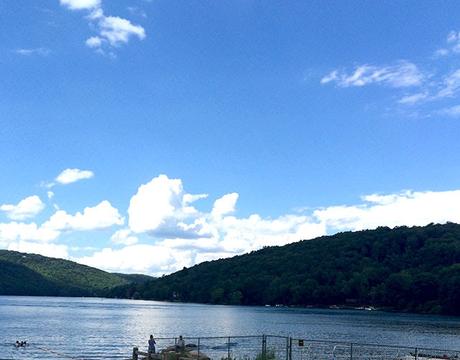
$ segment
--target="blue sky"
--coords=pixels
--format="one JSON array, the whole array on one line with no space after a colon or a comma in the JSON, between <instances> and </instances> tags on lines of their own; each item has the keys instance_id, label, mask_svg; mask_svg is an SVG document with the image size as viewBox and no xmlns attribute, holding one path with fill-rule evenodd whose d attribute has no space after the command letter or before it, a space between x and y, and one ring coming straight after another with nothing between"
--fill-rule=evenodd
<instances>
[{"instance_id":1,"label":"blue sky","mask_svg":"<svg viewBox=\"0 0 460 360\"><path fill-rule=\"evenodd\" d=\"M280 244L345 230L451 221L460 222L460 100L460 4L456 1L381 1L377 2L289 1L61 0L33 1L7 0L0 2L0 247L64 257L114 271L164 273L208 259L230 256L268 245ZM64 171L68 182L58 180Z\"/></svg>"}]
</instances>

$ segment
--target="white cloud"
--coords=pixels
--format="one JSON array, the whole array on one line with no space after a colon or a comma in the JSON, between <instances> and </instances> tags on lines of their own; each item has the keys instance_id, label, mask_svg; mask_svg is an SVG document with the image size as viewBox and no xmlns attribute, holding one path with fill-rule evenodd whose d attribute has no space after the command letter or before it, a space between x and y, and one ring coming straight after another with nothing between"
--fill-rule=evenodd
<instances>
[{"instance_id":1,"label":"white cloud","mask_svg":"<svg viewBox=\"0 0 460 360\"><path fill-rule=\"evenodd\" d=\"M0 243L4 245L12 242L23 241L49 242L55 240L60 234L60 232L54 229L41 227L34 223L30 223L11 222L7 223L0 223Z\"/></svg>"},{"instance_id":2,"label":"white cloud","mask_svg":"<svg viewBox=\"0 0 460 360\"><path fill-rule=\"evenodd\" d=\"M70 215L64 211L58 210L51 216L49 220L42 224L18 222L14 221L7 223L0 223L0 248L5 248L18 251L36 253L48 256L68 258L68 245L56 243L63 232L80 231L88 231L105 229L115 225L122 225L124 220L120 215L117 209L113 208L108 201L103 201L95 207L87 207L82 212L78 212L74 215ZM124 244L133 244L134 238L128 236L125 240Z\"/></svg>"},{"instance_id":3,"label":"white cloud","mask_svg":"<svg viewBox=\"0 0 460 360\"><path fill-rule=\"evenodd\" d=\"M398 101L400 104L404 104L411 105L415 104L427 99L428 97L428 93L426 92L421 92L423 93L418 93L404 96Z\"/></svg>"},{"instance_id":4,"label":"white cloud","mask_svg":"<svg viewBox=\"0 0 460 360\"><path fill-rule=\"evenodd\" d=\"M451 31L447 36L446 41L447 47L436 50L435 55L436 56L446 56L452 54L456 54L460 53L460 32L456 31Z\"/></svg>"},{"instance_id":5,"label":"white cloud","mask_svg":"<svg viewBox=\"0 0 460 360\"><path fill-rule=\"evenodd\" d=\"M85 42L87 46L91 48L98 48L102 46L103 39L97 36L95 36L88 38Z\"/></svg>"},{"instance_id":6,"label":"white cloud","mask_svg":"<svg viewBox=\"0 0 460 360\"><path fill-rule=\"evenodd\" d=\"M438 113L442 115L446 115L452 117L460 117L460 105L456 105L454 106L453 106L439 110Z\"/></svg>"},{"instance_id":7,"label":"white cloud","mask_svg":"<svg viewBox=\"0 0 460 360\"><path fill-rule=\"evenodd\" d=\"M0 210L5 212L7 217L13 220L22 220L34 217L44 209L45 205L37 195L33 195L26 198L22 200L16 205L10 204L6 204L0 205Z\"/></svg>"},{"instance_id":8,"label":"white cloud","mask_svg":"<svg viewBox=\"0 0 460 360\"><path fill-rule=\"evenodd\" d=\"M216 217L221 217L230 213L234 213L236 206L237 199L238 201L239 194L235 193L229 193L231 194L227 194L220 198L215 201L214 204L212 211L212 215Z\"/></svg>"},{"instance_id":9,"label":"white cloud","mask_svg":"<svg viewBox=\"0 0 460 360\"><path fill-rule=\"evenodd\" d=\"M399 194L393 194L384 196L378 195L373 195L363 198L366 202L362 204L349 206L334 206L314 211L313 215L316 220L325 224L329 232L334 233L339 231L350 230L354 231L366 229L373 229L379 226L387 226L391 227L400 226L422 226L431 223L438 223L453 222L460 223L460 190L436 192L413 192L409 191Z\"/></svg>"},{"instance_id":10,"label":"white cloud","mask_svg":"<svg viewBox=\"0 0 460 360\"><path fill-rule=\"evenodd\" d=\"M167 223L169 219L175 219L180 217L183 201L183 191L181 179L170 179L165 175L161 175L151 180L149 183L140 186L137 193L131 198L128 210L129 218L129 226L134 232L138 232L154 231Z\"/></svg>"},{"instance_id":11,"label":"white cloud","mask_svg":"<svg viewBox=\"0 0 460 360\"><path fill-rule=\"evenodd\" d=\"M460 68L449 73L444 70L458 65L452 61L449 67L439 61L445 62L450 59L444 58L448 55L460 55L460 31L451 31L446 37L446 46L437 50L430 60L435 63L430 64L430 71L423 71L415 64L406 60L400 61L392 65L381 66L365 64L359 65L350 71L335 69L320 79L320 84L333 83L342 88L355 87L362 87L370 85L383 85L400 91L405 90L403 94L395 93L399 97L398 104L410 106L431 104L431 109L419 109L416 114L427 111L429 116L442 114L452 116L457 116L455 106L445 107L437 110L433 108L436 102L452 100L457 98L460 92ZM412 94L406 90L415 90Z\"/></svg>"},{"instance_id":12,"label":"white cloud","mask_svg":"<svg viewBox=\"0 0 460 360\"><path fill-rule=\"evenodd\" d=\"M98 0L60 0L60 4L72 10L86 10L96 8L100 6L102 1Z\"/></svg>"},{"instance_id":13,"label":"white cloud","mask_svg":"<svg viewBox=\"0 0 460 360\"><path fill-rule=\"evenodd\" d=\"M132 6L128 6L127 9L131 14L142 17L142 18L146 18L148 17L145 11L141 9L138 7Z\"/></svg>"},{"instance_id":14,"label":"white cloud","mask_svg":"<svg viewBox=\"0 0 460 360\"><path fill-rule=\"evenodd\" d=\"M139 244L125 247L118 250L114 250L110 248L105 248L89 256L76 259L77 261L87 265L102 268L108 271L118 271L132 273L143 273L155 275L160 275L166 273L172 272L193 264L192 252L188 251L183 251L179 252L169 248L153 245L143 245Z\"/></svg>"},{"instance_id":15,"label":"white cloud","mask_svg":"<svg viewBox=\"0 0 460 360\"><path fill-rule=\"evenodd\" d=\"M102 8L102 4L100 0L60 0L61 4L72 10L90 10L86 18L97 32L97 34L88 38L84 43L90 48L95 49L98 53L112 56L115 56L113 52L106 52L105 49L122 45L128 43L131 38L135 37L142 40L147 36L145 30L142 26L134 24L129 20L118 16L106 16Z\"/></svg>"},{"instance_id":16,"label":"white cloud","mask_svg":"<svg viewBox=\"0 0 460 360\"><path fill-rule=\"evenodd\" d=\"M63 258L65 259L69 257L68 251L68 247L65 245L54 244L42 243L37 243L25 241L21 241L12 243L8 246L8 250L15 251L30 253L39 254L45 256L59 258Z\"/></svg>"},{"instance_id":17,"label":"white cloud","mask_svg":"<svg viewBox=\"0 0 460 360\"><path fill-rule=\"evenodd\" d=\"M46 222L41 225L34 223L28 223L18 222L0 223L0 244L8 244L19 241L34 242L50 242L55 240L65 231L87 231L105 229L115 225L123 225L124 220L121 216L116 208L112 207L108 201L103 201L94 207L86 207L82 212L78 212L73 216L62 210L56 211Z\"/></svg>"},{"instance_id":18,"label":"white cloud","mask_svg":"<svg viewBox=\"0 0 460 360\"><path fill-rule=\"evenodd\" d=\"M135 236L133 236L131 230L127 229L123 229L116 231L111 237L111 241L116 244L129 245L133 245L137 243L138 243L138 238Z\"/></svg>"},{"instance_id":19,"label":"white cloud","mask_svg":"<svg viewBox=\"0 0 460 360\"><path fill-rule=\"evenodd\" d=\"M451 97L455 95L460 88L460 69L458 69L444 78L441 90L437 93L436 98L440 98Z\"/></svg>"},{"instance_id":20,"label":"white cloud","mask_svg":"<svg viewBox=\"0 0 460 360\"><path fill-rule=\"evenodd\" d=\"M99 21L98 25L100 29L100 38L107 40L110 45L115 46L129 42L130 37L136 37L141 40L145 38L145 32L144 28L138 25L134 25L128 20L123 18L112 16L103 16Z\"/></svg>"},{"instance_id":21,"label":"white cloud","mask_svg":"<svg viewBox=\"0 0 460 360\"><path fill-rule=\"evenodd\" d=\"M42 56L46 56L50 54L50 49L41 47L39 48L24 48L16 49L14 52L17 54L24 56L31 56L35 55Z\"/></svg>"},{"instance_id":22,"label":"white cloud","mask_svg":"<svg viewBox=\"0 0 460 360\"><path fill-rule=\"evenodd\" d=\"M47 222L42 225L42 228L47 229L51 229L57 231L84 231L106 229L115 225L123 225L124 221L118 210L111 205L109 201L105 200L93 207L86 207L82 212L78 212L72 216L63 210L59 210L54 213Z\"/></svg>"},{"instance_id":23,"label":"white cloud","mask_svg":"<svg viewBox=\"0 0 460 360\"><path fill-rule=\"evenodd\" d=\"M358 66L350 73L343 71L335 70L330 73L321 79L321 84L326 84L334 81L339 87L360 87L373 84L381 84L396 88L418 86L422 84L424 80L424 76L415 64L407 61L400 61L394 65L388 66L362 65Z\"/></svg>"},{"instance_id":24,"label":"white cloud","mask_svg":"<svg viewBox=\"0 0 460 360\"><path fill-rule=\"evenodd\" d=\"M332 206L316 209L309 209L302 213L287 214L274 218L253 214L246 217L239 217L236 212L239 195L233 192L216 199L208 211L199 211L191 204L208 196L204 194L194 195L185 192L181 179L171 179L163 174L140 186L131 199L128 210L129 218L128 227L119 229L112 234L111 241L116 249L109 247L93 251L90 255L75 260L111 271L143 272L157 275L174 271L198 262L237 255L271 245L281 245L347 230L373 229L379 226L424 225L431 223L460 222L460 190L416 192L412 191L390 194L372 194L363 196L356 204ZM106 200L93 207L88 207L72 215L63 210L58 210L43 224L16 222L0 223L0 247L49 255L68 257L68 247L57 240L63 232L100 230L123 225L124 221L118 210Z\"/></svg>"},{"instance_id":25,"label":"white cloud","mask_svg":"<svg viewBox=\"0 0 460 360\"><path fill-rule=\"evenodd\" d=\"M129 246L115 251L108 249L86 258L86 262L97 263L105 269L114 269L120 263L125 270L136 271L147 268L149 273L158 274L170 271L174 271L198 262L237 255L271 245L280 245L346 230L353 230L373 229L379 226L424 225L433 222L444 223L448 221L460 222L460 190L441 192L419 192L407 191L402 193L382 195L374 194L363 196L361 202L355 205L342 205L312 210L310 215L296 214L289 214L274 218L263 218L257 214L241 218L234 215L238 198L238 193L228 194L216 200L211 210L205 214L196 210L183 211L184 198L188 197L180 179L170 179L164 174L141 186L131 200L129 212L129 224L140 234L144 233L152 236L153 245L144 249L151 251L159 251L165 258L154 260L148 255L144 266L138 263L130 270L129 265L122 255L140 248ZM189 236L183 232L182 224L191 224L196 237ZM170 231L160 231L166 226ZM176 258L183 259L175 265ZM200 233L207 235L199 237ZM129 231L124 235L129 236ZM141 262L144 257L140 256Z\"/></svg>"},{"instance_id":26,"label":"white cloud","mask_svg":"<svg viewBox=\"0 0 460 360\"><path fill-rule=\"evenodd\" d=\"M131 198L128 210L129 218L129 228L136 233L140 233L147 232L155 236L172 237L189 237L193 238L205 236L201 223L196 220L199 214L197 210L188 204L192 201L203 197L203 195L195 196L189 194L185 194L180 179L169 179L165 174L152 179L149 183L140 186L136 194Z\"/></svg>"},{"instance_id":27,"label":"white cloud","mask_svg":"<svg viewBox=\"0 0 460 360\"><path fill-rule=\"evenodd\" d=\"M57 183L65 185L76 182L80 180L87 179L94 177L94 173L92 171L88 170L83 170L76 168L69 168L64 170L57 176L55 180Z\"/></svg>"},{"instance_id":28,"label":"white cloud","mask_svg":"<svg viewBox=\"0 0 460 360\"><path fill-rule=\"evenodd\" d=\"M435 79L420 92L402 97L398 102L401 104L410 105L418 104L424 102L440 100L448 98L454 98L458 93L460 89L460 69L458 69L453 72L437 79ZM444 111L437 111L437 113L441 113Z\"/></svg>"}]
</instances>

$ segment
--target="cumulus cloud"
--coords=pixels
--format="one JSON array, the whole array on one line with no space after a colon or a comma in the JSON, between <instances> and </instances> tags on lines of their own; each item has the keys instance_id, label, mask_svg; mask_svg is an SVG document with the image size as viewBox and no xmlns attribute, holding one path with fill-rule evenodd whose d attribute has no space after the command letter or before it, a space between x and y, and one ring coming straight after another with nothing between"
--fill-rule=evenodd
<instances>
[{"instance_id":1,"label":"cumulus cloud","mask_svg":"<svg viewBox=\"0 0 460 360\"><path fill-rule=\"evenodd\" d=\"M136 233L142 233L146 232L158 237L181 237L188 238L205 237L206 235L201 223L198 219L198 212L190 203L203 197L203 195L196 196L184 193L181 179L171 179L164 175L160 175L149 182L140 186L136 194L131 198L128 210L129 220L129 228Z\"/></svg>"},{"instance_id":2,"label":"cumulus cloud","mask_svg":"<svg viewBox=\"0 0 460 360\"><path fill-rule=\"evenodd\" d=\"M115 47L128 43L132 37L142 40L147 36L145 30L142 26L134 24L129 20L121 17L105 15L100 0L60 0L62 5L72 10L88 10L89 14L85 17L93 26L96 30L97 34L88 38L85 43L88 47L93 49L102 54L106 54L105 49L109 49ZM112 52L107 53L113 56Z\"/></svg>"},{"instance_id":3,"label":"cumulus cloud","mask_svg":"<svg viewBox=\"0 0 460 360\"><path fill-rule=\"evenodd\" d=\"M8 247L8 250L38 254L45 256L57 258L62 258L66 259L69 257L68 250L68 246L60 244L38 243L26 241L19 241L11 243Z\"/></svg>"},{"instance_id":4,"label":"cumulus cloud","mask_svg":"<svg viewBox=\"0 0 460 360\"><path fill-rule=\"evenodd\" d=\"M69 168L64 170L56 177L55 181L60 184L65 185L69 184L85 179L89 179L93 177L94 177L94 173L92 171L88 170L83 170L76 168Z\"/></svg>"},{"instance_id":5,"label":"cumulus cloud","mask_svg":"<svg viewBox=\"0 0 460 360\"><path fill-rule=\"evenodd\" d=\"M137 237L132 235L132 231L128 229L123 229L116 231L111 237L111 241L116 244L129 245L133 245L137 243L138 242L138 238Z\"/></svg>"},{"instance_id":6,"label":"cumulus cloud","mask_svg":"<svg viewBox=\"0 0 460 360\"><path fill-rule=\"evenodd\" d=\"M91 38L94 39L91 44L92 48L96 45L101 46L104 42L108 42L112 46L118 46L127 43L131 37L136 37L141 40L145 38L145 30L141 26L132 24L129 20L114 16L104 16L102 13L100 18L98 18L99 33L99 37L95 37Z\"/></svg>"},{"instance_id":7,"label":"cumulus cloud","mask_svg":"<svg viewBox=\"0 0 460 360\"><path fill-rule=\"evenodd\" d=\"M77 259L76 260L89 266L98 267L102 267L109 271L120 271L130 273L149 273L155 275L159 275L171 272L177 269L192 265L194 259L191 251L183 251L179 252L166 247L153 245L138 244L124 247L124 248L117 250L106 248L96 252L90 256Z\"/></svg>"},{"instance_id":8,"label":"cumulus cloud","mask_svg":"<svg viewBox=\"0 0 460 360\"><path fill-rule=\"evenodd\" d=\"M396 88L418 86L422 84L424 80L424 76L415 64L407 61L400 61L394 65L386 66L378 66L365 64L358 66L350 73L336 69L321 79L321 84L334 83L341 87L360 87L373 84L381 84Z\"/></svg>"},{"instance_id":9,"label":"cumulus cloud","mask_svg":"<svg viewBox=\"0 0 460 360\"><path fill-rule=\"evenodd\" d=\"M142 272L157 275L169 273L200 262L237 255L272 245L282 245L342 231L372 229L380 226L423 225L430 223L460 222L460 190L444 191L408 191L391 194L371 194L363 196L357 203L350 205L341 205L305 210L300 213L288 213L274 218L262 216L256 213L242 217L237 214L238 193L234 192L226 194L215 200L208 210L198 209L196 203L209 195L203 194L196 195L186 192L181 179L174 179L161 175L141 185L131 199L128 210L129 220L124 228L116 228L110 240L115 248L107 247L95 250L87 256L73 259L86 264L111 271ZM48 220L41 224L12 221L8 223L0 223L0 247L5 248L54 256L68 257L69 248L58 241L62 233L78 231L92 231L124 225L124 217L106 200L73 214L58 209ZM16 205L8 205L18 209L21 202ZM22 211L15 215L20 216L27 212Z\"/></svg>"},{"instance_id":10,"label":"cumulus cloud","mask_svg":"<svg viewBox=\"0 0 460 360\"><path fill-rule=\"evenodd\" d=\"M274 218L264 218L255 213L247 217L235 216L238 193L231 193L216 199L209 212L202 212L188 205L188 210L183 209L189 200L201 198L185 193L181 179L170 179L165 175L161 175L140 186L136 194L132 197L129 210L129 229L120 230L113 235L112 241L125 246L117 250L106 248L82 259L84 263L101 267L107 270L135 272L141 271L157 275L172 272L199 262L228 257L259 249L264 246L281 245L312 238L341 231L371 229L381 226L424 225L432 222L443 223L448 221L460 223L460 190L437 192L419 192L409 191L393 194L371 194L362 197L361 201L354 205L340 205L310 210L309 214L288 214ZM183 225L190 224L190 233L184 232ZM137 234L131 244L129 239L133 234ZM139 244L141 238L149 244Z\"/></svg>"},{"instance_id":11,"label":"cumulus cloud","mask_svg":"<svg viewBox=\"0 0 460 360\"><path fill-rule=\"evenodd\" d=\"M91 48L98 48L102 46L103 40L103 39L97 36L95 36L88 38L85 42L87 46Z\"/></svg>"},{"instance_id":12,"label":"cumulus cloud","mask_svg":"<svg viewBox=\"0 0 460 360\"><path fill-rule=\"evenodd\" d=\"M54 213L47 222L42 225L42 228L47 229L51 229L57 231L85 231L106 229L115 225L123 225L124 221L118 210L111 205L109 201L105 200L93 207L87 207L81 212L77 212L76 214L72 215L63 210L59 210Z\"/></svg>"},{"instance_id":13,"label":"cumulus cloud","mask_svg":"<svg viewBox=\"0 0 460 360\"><path fill-rule=\"evenodd\" d=\"M0 210L6 213L7 217L13 220L23 220L34 217L44 209L45 205L37 195L33 195L26 198L22 200L17 204L6 204L0 205Z\"/></svg>"},{"instance_id":14,"label":"cumulus cloud","mask_svg":"<svg viewBox=\"0 0 460 360\"><path fill-rule=\"evenodd\" d=\"M49 242L55 240L60 234L60 232L54 229L39 226L35 223L25 223L17 222L13 221L8 223L0 223L0 243L4 246L12 242L23 241Z\"/></svg>"},{"instance_id":15,"label":"cumulus cloud","mask_svg":"<svg viewBox=\"0 0 460 360\"><path fill-rule=\"evenodd\" d=\"M231 194L227 194L220 198L215 201L214 204L211 214L216 217L221 217L224 215L235 212L236 205L239 195L236 193L229 193Z\"/></svg>"},{"instance_id":16,"label":"cumulus cloud","mask_svg":"<svg viewBox=\"0 0 460 360\"><path fill-rule=\"evenodd\" d=\"M81 212L71 215L64 211L60 210L54 213L47 221L40 225L33 222L29 223L13 221L8 223L0 223L0 248L4 248L13 249L19 251L33 252L48 255L54 252L54 255L67 253L67 246L62 246L62 244L50 244L56 242L63 232L80 231L89 231L105 229L117 225L122 225L124 221L117 210L107 201L103 201L94 207L87 207Z\"/></svg>"},{"instance_id":17,"label":"cumulus cloud","mask_svg":"<svg viewBox=\"0 0 460 360\"><path fill-rule=\"evenodd\" d=\"M391 227L400 226L422 226L431 223L438 223L453 222L460 223L460 190L436 192L416 192L408 191L400 194L384 195L373 195L364 197L364 203L358 205L348 206L334 206L314 211L313 215L316 220L325 224L328 232L335 232L347 230L358 231L356 230L373 229L379 226L387 226Z\"/></svg>"}]
</instances>

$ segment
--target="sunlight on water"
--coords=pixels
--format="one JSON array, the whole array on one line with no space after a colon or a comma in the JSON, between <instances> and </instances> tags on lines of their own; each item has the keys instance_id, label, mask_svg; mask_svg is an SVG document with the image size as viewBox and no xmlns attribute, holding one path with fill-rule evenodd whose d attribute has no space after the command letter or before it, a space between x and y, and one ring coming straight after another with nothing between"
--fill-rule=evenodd
<instances>
[{"instance_id":1,"label":"sunlight on water","mask_svg":"<svg viewBox=\"0 0 460 360\"><path fill-rule=\"evenodd\" d=\"M0 359L21 359L28 358L55 359L64 358L61 354L87 359L104 358L106 354L113 358L129 358L134 345L145 348L149 333L158 338L175 337L181 334L187 337L273 334L295 336L305 338L353 342L377 343L451 349L460 349L460 319L448 317L401 314L361 311L222 306L217 306L140 301L84 298L14 297L0 297ZM13 345L16 340L27 340L31 345L26 348L15 349ZM216 340L208 347L218 349L225 344L224 340ZM159 348L170 345L169 341L159 341Z\"/></svg>"}]
</instances>

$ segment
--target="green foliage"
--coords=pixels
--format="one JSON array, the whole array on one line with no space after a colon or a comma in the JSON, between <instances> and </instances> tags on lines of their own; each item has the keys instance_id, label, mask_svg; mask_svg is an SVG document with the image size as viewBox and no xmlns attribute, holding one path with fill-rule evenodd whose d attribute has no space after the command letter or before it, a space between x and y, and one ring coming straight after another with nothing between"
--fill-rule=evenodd
<instances>
[{"instance_id":1,"label":"green foliage","mask_svg":"<svg viewBox=\"0 0 460 360\"><path fill-rule=\"evenodd\" d=\"M278 304L298 306L328 306L332 305L353 306L371 305L376 307L401 311L454 314L460 315L460 225L449 223L444 225L429 225L425 227L401 227L393 229L382 227L371 231L347 232L291 244L281 247L267 247L261 250L237 257L208 262L141 284L135 284L119 287L111 291L111 296L130 297L136 292L143 299L208 303L253 305Z\"/></svg>"},{"instance_id":2,"label":"green foliage","mask_svg":"<svg viewBox=\"0 0 460 360\"><path fill-rule=\"evenodd\" d=\"M274 360L276 359L275 352L276 351L272 350L269 349L264 352L266 353L260 353L256 356L255 360Z\"/></svg>"},{"instance_id":3,"label":"green foliage","mask_svg":"<svg viewBox=\"0 0 460 360\"><path fill-rule=\"evenodd\" d=\"M108 273L103 271L73 262L65 260L46 257L38 255L21 253L12 251L0 250L0 295L37 295L60 296L106 296L110 290L118 286L127 285L129 281L117 275Z\"/></svg>"}]
</instances>

